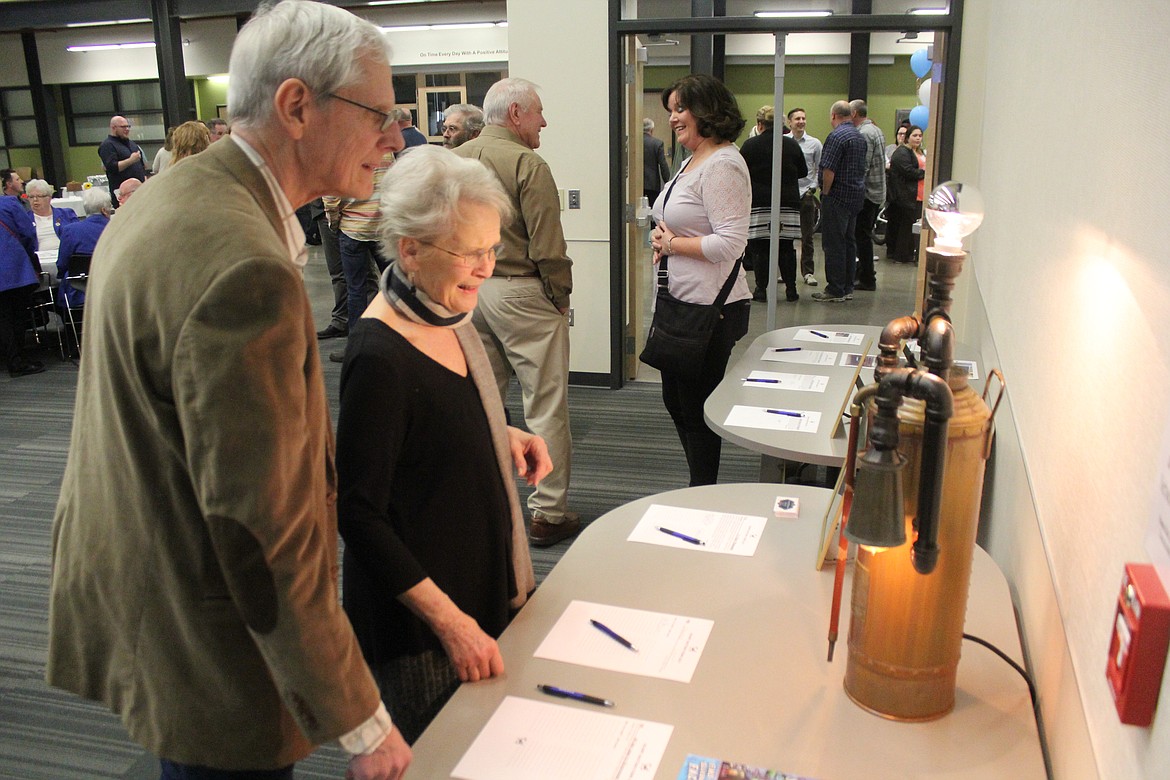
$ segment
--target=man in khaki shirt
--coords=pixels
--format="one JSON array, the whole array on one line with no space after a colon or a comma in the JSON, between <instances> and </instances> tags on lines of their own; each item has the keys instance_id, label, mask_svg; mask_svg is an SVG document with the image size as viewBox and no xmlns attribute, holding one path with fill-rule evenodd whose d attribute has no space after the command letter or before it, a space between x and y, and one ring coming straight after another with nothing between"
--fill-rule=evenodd
<instances>
[{"instance_id":1,"label":"man in khaki shirt","mask_svg":"<svg viewBox=\"0 0 1170 780\"><path fill-rule=\"evenodd\" d=\"M474 320L489 356L503 398L510 376L514 371L522 390L526 424L546 441L555 468L542 482L527 501L532 514L530 539L536 546L547 546L575 535L580 527L580 516L566 510L572 447L568 413L567 392L569 358L568 313L573 275L560 221L560 204L556 185L547 163L536 152L545 122L536 84L523 79L509 77L494 84L486 93L483 110L486 126L478 137L454 149L455 154L480 161L495 173L512 199L517 217L501 229L504 251L497 259L493 276L481 286Z\"/></svg>"}]
</instances>

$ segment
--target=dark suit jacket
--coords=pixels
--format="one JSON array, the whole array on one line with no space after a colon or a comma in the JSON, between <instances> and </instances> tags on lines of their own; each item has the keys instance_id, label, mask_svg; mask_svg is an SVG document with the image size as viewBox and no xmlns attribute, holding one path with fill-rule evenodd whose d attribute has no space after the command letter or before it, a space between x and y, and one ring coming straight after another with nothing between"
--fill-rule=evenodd
<instances>
[{"instance_id":1,"label":"dark suit jacket","mask_svg":"<svg viewBox=\"0 0 1170 780\"><path fill-rule=\"evenodd\" d=\"M338 600L335 456L312 316L299 269L291 263L276 204L261 174L230 136L146 183L118 213L99 240L92 262L72 439L54 524L47 677L51 684L103 702L120 714L133 739L159 757L227 769L270 769L295 762L323 743L355 729L374 713L380 697ZM215 208L205 208L207 191L216 192Z\"/></svg>"},{"instance_id":2,"label":"dark suit jacket","mask_svg":"<svg viewBox=\"0 0 1170 780\"><path fill-rule=\"evenodd\" d=\"M665 158L663 141L643 132L644 152L644 190L661 190L664 182L670 180L670 171Z\"/></svg>"}]
</instances>

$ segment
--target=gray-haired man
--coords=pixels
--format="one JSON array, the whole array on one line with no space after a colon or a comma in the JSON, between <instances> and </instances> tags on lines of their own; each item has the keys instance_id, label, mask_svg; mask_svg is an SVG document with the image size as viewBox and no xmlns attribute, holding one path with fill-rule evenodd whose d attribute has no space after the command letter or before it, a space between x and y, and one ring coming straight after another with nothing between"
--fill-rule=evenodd
<instances>
[{"instance_id":1,"label":"gray-haired man","mask_svg":"<svg viewBox=\"0 0 1170 780\"><path fill-rule=\"evenodd\" d=\"M510 78L495 83L484 98L485 127L478 137L455 149L456 154L481 161L497 175L512 200L517 215L511 224L502 227L503 255L498 258L492 277L481 286L473 321L481 335L503 398L513 371L521 386L527 426L546 441L554 466L553 472L541 481L527 501L532 515L530 538L536 546L546 546L575 535L580 529L580 516L566 510L571 464L571 439L568 410L569 337L567 315L572 284L572 264L562 230L558 190L547 163L535 151L540 145L540 131L546 124L536 85L524 79Z\"/></svg>"},{"instance_id":2,"label":"gray-haired man","mask_svg":"<svg viewBox=\"0 0 1170 780\"><path fill-rule=\"evenodd\" d=\"M239 32L230 58L232 134L157 179L103 233L88 294L73 437L54 524L47 674L49 683L103 703L121 716L132 738L161 758L162 778L293 778L293 763L335 738L352 756L347 776L362 780L403 777L412 754L390 719L339 601L333 440L310 304L300 274L307 256L295 208L324 194L369 198L377 163L403 144L397 124L387 120L394 101L387 45L379 28L327 3L289 0L261 8ZM217 209L205 209L207 191L216 192Z\"/></svg>"},{"instance_id":3,"label":"gray-haired man","mask_svg":"<svg viewBox=\"0 0 1170 780\"><path fill-rule=\"evenodd\" d=\"M442 134L444 138L444 146L451 149L457 148L468 141L477 138L485 125L483 112L479 107L465 103L449 106L444 113L444 122L442 126Z\"/></svg>"}]
</instances>

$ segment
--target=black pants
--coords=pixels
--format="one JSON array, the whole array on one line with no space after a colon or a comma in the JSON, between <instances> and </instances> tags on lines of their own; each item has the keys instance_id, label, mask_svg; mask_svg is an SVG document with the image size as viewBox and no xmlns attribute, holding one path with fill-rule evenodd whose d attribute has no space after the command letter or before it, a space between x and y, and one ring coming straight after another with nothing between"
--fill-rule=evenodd
<instances>
[{"instance_id":1,"label":"black pants","mask_svg":"<svg viewBox=\"0 0 1170 780\"><path fill-rule=\"evenodd\" d=\"M876 274L874 264L873 232L877 216L880 210L880 204L866 199L858 215L855 231L857 252L856 281L866 285L876 285Z\"/></svg>"},{"instance_id":2,"label":"black pants","mask_svg":"<svg viewBox=\"0 0 1170 780\"><path fill-rule=\"evenodd\" d=\"M769 261L769 238L761 238L748 240L746 255L751 258L755 279L755 292L762 293L767 289L771 274L771 265ZM780 277L788 293L796 293L796 253L793 239L780 239L778 258Z\"/></svg>"},{"instance_id":3,"label":"black pants","mask_svg":"<svg viewBox=\"0 0 1170 780\"><path fill-rule=\"evenodd\" d=\"M0 352L9 370L16 368L23 360L23 341L25 332L29 323L28 309L32 287L27 286L0 291Z\"/></svg>"},{"instance_id":4,"label":"black pants","mask_svg":"<svg viewBox=\"0 0 1170 780\"><path fill-rule=\"evenodd\" d=\"M687 379L668 372L662 372L662 393L664 404L677 430L689 466L690 486L715 484L718 477L722 438L707 426L703 418L703 407L707 398L723 378L733 346L747 331L750 301L746 300L725 305L723 318L717 324L703 361L701 371L697 379Z\"/></svg>"},{"instance_id":5,"label":"black pants","mask_svg":"<svg viewBox=\"0 0 1170 780\"><path fill-rule=\"evenodd\" d=\"M900 203L889 205L887 209L888 230L887 245L887 257L894 262L903 262L910 263L916 261L915 236L913 230L913 224L921 214L922 205L920 201L910 205Z\"/></svg>"}]
</instances>

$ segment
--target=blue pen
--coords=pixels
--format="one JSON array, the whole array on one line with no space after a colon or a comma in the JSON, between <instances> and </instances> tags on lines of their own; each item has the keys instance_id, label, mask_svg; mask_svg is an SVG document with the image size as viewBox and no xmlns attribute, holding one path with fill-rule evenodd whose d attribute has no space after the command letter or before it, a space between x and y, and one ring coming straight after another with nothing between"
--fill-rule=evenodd
<instances>
[{"instance_id":1,"label":"blue pen","mask_svg":"<svg viewBox=\"0 0 1170 780\"><path fill-rule=\"evenodd\" d=\"M705 546L705 542L701 541L701 540L664 527L656 527L656 530L695 545Z\"/></svg>"},{"instance_id":2,"label":"blue pen","mask_svg":"<svg viewBox=\"0 0 1170 780\"><path fill-rule=\"evenodd\" d=\"M777 379L761 378L755 378L749 377L742 380L748 382L764 383L773 384L778 384L782 381Z\"/></svg>"},{"instance_id":3,"label":"blue pen","mask_svg":"<svg viewBox=\"0 0 1170 780\"><path fill-rule=\"evenodd\" d=\"M601 631L614 640L628 649L634 652L638 652L637 648L626 639L599 621L590 618L590 623L596 628Z\"/></svg>"},{"instance_id":4,"label":"blue pen","mask_svg":"<svg viewBox=\"0 0 1170 780\"><path fill-rule=\"evenodd\" d=\"M557 697L572 699L601 706L614 707L614 701L550 685L538 684L537 689L546 694Z\"/></svg>"},{"instance_id":5,"label":"blue pen","mask_svg":"<svg viewBox=\"0 0 1170 780\"><path fill-rule=\"evenodd\" d=\"M794 417L799 418L804 416L800 413L782 410L766 409L765 412L790 417Z\"/></svg>"},{"instance_id":6,"label":"blue pen","mask_svg":"<svg viewBox=\"0 0 1170 780\"><path fill-rule=\"evenodd\" d=\"M788 352L801 351L802 347L782 347L780 348L772 348L772 351L777 352Z\"/></svg>"},{"instance_id":7,"label":"blue pen","mask_svg":"<svg viewBox=\"0 0 1170 780\"><path fill-rule=\"evenodd\" d=\"M815 330L810 330L810 334L811 333L816 336L823 338L828 338L830 337L826 334Z\"/></svg>"}]
</instances>

